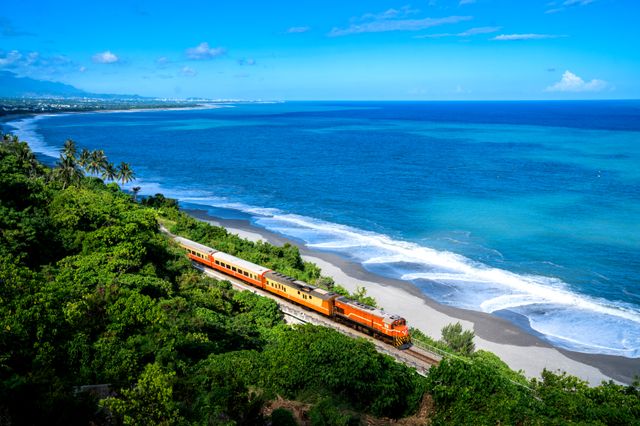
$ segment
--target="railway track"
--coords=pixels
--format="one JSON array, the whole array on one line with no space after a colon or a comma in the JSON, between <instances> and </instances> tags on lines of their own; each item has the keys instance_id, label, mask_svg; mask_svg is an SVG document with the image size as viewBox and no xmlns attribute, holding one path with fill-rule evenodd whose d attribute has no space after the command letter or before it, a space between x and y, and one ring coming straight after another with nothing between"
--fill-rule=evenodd
<instances>
[{"instance_id":1,"label":"railway track","mask_svg":"<svg viewBox=\"0 0 640 426\"><path fill-rule=\"evenodd\" d=\"M286 322L292 324L302 324L309 323L328 327L351 337L367 339L373 344L378 352L386 354L400 362L416 369L419 375L426 375L430 367L439 363L442 357L439 355L414 345L406 349L399 349L384 343L366 334L334 321L317 313L299 306L260 289L249 285L237 279L199 264L194 263L194 267L205 274L214 278L230 282L235 289L250 291L261 296L270 298L278 304L285 317Z\"/></svg>"},{"instance_id":2,"label":"railway track","mask_svg":"<svg viewBox=\"0 0 640 426\"><path fill-rule=\"evenodd\" d=\"M425 363L430 365L434 365L439 363L442 357L433 353L427 351L421 348L413 346L413 347L406 349L406 352L410 354L414 357L421 360Z\"/></svg>"}]
</instances>

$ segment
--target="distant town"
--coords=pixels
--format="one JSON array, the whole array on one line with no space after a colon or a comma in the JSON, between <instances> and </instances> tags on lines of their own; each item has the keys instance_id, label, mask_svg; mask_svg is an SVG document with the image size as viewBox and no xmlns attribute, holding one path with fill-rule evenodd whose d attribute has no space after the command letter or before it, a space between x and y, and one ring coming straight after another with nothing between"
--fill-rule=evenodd
<instances>
[{"instance_id":1,"label":"distant town","mask_svg":"<svg viewBox=\"0 0 640 426\"><path fill-rule=\"evenodd\" d=\"M24 97L22 98L0 98L0 116L19 114L48 113L65 112L77 112L107 110L150 109L167 108L189 108L203 106L212 101L196 100L164 99L140 98L116 98L112 99L96 98L78 98L44 97L30 98L32 97Z\"/></svg>"}]
</instances>

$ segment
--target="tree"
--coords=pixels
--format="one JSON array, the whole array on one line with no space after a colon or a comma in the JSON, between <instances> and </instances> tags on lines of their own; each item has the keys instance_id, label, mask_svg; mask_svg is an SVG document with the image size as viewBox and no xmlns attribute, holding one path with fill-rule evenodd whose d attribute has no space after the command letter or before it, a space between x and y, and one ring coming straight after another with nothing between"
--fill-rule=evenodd
<instances>
[{"instance_id":1,"label":"tree","mask_svg":"<svg viewBox=\"0 0 640 426\"><path fill-rule=\"evenodd\" d=\"M450 324L442 328L442 341L455 351L464 355L470 355L475 351L475 346L473 342L474 332L469 330L463 331L462 326L458 321L456 324Z\"/></svg>"},{"instance_id":2,"label":"tree","mask_svg":"<svg viewBox=\"0 0 640 426\"><path fill-rule=\"evenodd\" d=\"M165 373L159 365L155 363L147 365L133 390L124 389L120 398L108 398L102 401L102 404L109 408L113 413L122 417L124 425L168 425L178 423L180 419L177 405L173 399L173 383L174 372Z\"/></svg>"},{"instance_id":3,"label":"tree","mask_svg":"<svg viewBox=\"0 0 640 426\"><path fill-rule=\"evenodd\" d=\"M140 186L136 186L132 188L132 191L134 195L134 202L137 201L137 196L141 188Z\"/></svg>"},{"instance_id":4,"label":"tree","mask_svg":"<svg viewBox=\"0 0 640 426\"><path fill-rule=\"evenodd\" d=\"M107 158L103 150L95 150L91 152L89 163L87 167L89 172L92 174L99 174L105 167L108 163Z\"/></svg>"},{"instance_id":5,"label":"tree","mask_svg":"<svg viewBox=\"0 0 640 426\"><path fill-rule=\"evenodd\" d=\"M57 179L63 183L63 190L69 185L79 182L84 175L78 166L73 156L61 155L56 168L54 171L54 175Z\"/></svg>"},{"instance_id":6,"label":"tree","mask_svg":"<svg viewBox=\"0 0 640 426\"><path fill-rule=\"evenodd\" d=\"M84 171L88 171L88 166L90 162L91 158L91 152L85 148L82 148L80 155L78 159L78 164L86 170Z\"/></svg>"},{"instance_id":7,"label":"tree","mask_svg":"<svg viewBox=\"0 0 640 426\"><path fill-rule=\"evenodd\" d=\"M10 135L4 135L3 143L16 158L19 163L25 168L29 169L29 173L30 177L34 177L39 164L34 154L26 142L19 142L18 137L6 137Z\"/></svg>"},{"instance_id":8,"label":"tree","mask_svg":"<svg viewBox=\"0 0 640 426\"><path fill-rule=\"evenodd\" d=\"M135 179L135 176L133 170L131 169L129 164L125 162L121 162L119 166L118 167L117 177L122 183L122 185Z\"/></svg>"},{"instance_id":9,"label":"tree","mask_svg":"<svg viewBox=\"0 0 640 426\"><path fill-rule=\"evenodd\" d=\"M550 424L544 421L531 422L530 418L537 419L536 415L532 413L535 403L527 388L519 385L500 374L493 363L486 364L483 359L471 361L460 358L444 358L439 364L431 367L427 379L427 390L435 403L435 412L432 418L432 425L497 425Z\"/></svg>"},{"instance_id":10,"label":"tree","mask_svg":"<svg viewBox=\"0 0 640 426\"><path fill-rule=\"evenodd\" d=\"M105 165L102 172L102 179L107 180L114 181L118 176L118 172L116 168L113 164L109 162L105 164Z\"/></svg>"},{"instance_id":11,"label":"tree","mask_svg":"<svg viewBox=\"0 0 640 426\"><path fill-rule=\"evenodd\" d=\"M318 287L325 288L329 290L333 290L335 283L334 279L331 277L326 276L322 276L317 279L315 283Z\"/></svg>"},{"instance_id":12,"label":"tree","mask_svg":"<svg viewBox=\"0 0 640 426\"><path fill-rule=\"evenodd\" d=\"M75 143L72 139L67 139L64 143L63 151L63 155L67 157L71 157L75 158L76 152L77 152L77 148Z\"/></svg>"}]
</instances>

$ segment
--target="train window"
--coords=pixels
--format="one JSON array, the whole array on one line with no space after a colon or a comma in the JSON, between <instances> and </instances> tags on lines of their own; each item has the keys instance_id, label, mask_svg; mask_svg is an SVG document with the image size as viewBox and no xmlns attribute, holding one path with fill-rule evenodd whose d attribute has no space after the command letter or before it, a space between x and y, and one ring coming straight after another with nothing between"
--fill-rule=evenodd
<instances>
[{"instance_id":1,"label":"train window","mask_svg":"<svg viewBox=\"0 0 640 426\"><path fill-rule=\"evenodd\" d=\"M232 268L232 271L237 272L237 270L235 266L232 266L231 270Z\"/></svg>"}]
</instances>

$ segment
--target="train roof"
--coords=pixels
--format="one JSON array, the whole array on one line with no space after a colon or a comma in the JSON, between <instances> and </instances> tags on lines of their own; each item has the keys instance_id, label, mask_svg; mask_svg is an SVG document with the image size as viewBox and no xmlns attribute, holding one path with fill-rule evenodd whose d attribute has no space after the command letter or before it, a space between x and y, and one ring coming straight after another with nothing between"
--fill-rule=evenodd
<instances>
[{"instance_id":1,"label":"train roof","mask_svg":"<svg viewBox=\"0 0 640 426\"><path fill-rule=\"evenodd\" d=\"M216 252L214 256L214 260L220 260L232 264L245 270L260 275L270 270L270 269L239 258L223 252Z\"/></svg>"},{"instance_id":2,"label":"train roof","mask_svg":"<svg viewBox=\"0 0 640 426\"><path fill-rule=\"evenodd\" d=\"M337 294L329 291L309 284L305 282L300 280L296 280L286 275L273 271L269 271L264 275L268 278L272 280L289 286L295 288L300 291L303 291L321 299L326 300L334 298L338 295Z\"/></svg>"},{"instance_id":3,"label":"train roof","mask_svg":"<svg viewBox=\"0 0 640 426\"><path fill-rule=\"evenodd\" d=\"M204 253L212 254L217 252L217 250L199 243L193 241L182 237L176 236L173 238L179 243L182 245L191 247L191 248L195 249Z\"/></svg>"},{"instance_id":4,"label":"train roof","mask_svg":"<svg viewBox=\"0 0 640 426\"><path fill-rule=\"evenodd\" d=\"M352 300L344 296L342 296L336 299L343 303L351 305L368 312L373 315L375 315L383 319L385 323L390 324L399 319L403 319L400 315L390 314L378 308L373 307L362 303L357 301Z\"/></svg>"}]
</instances>

